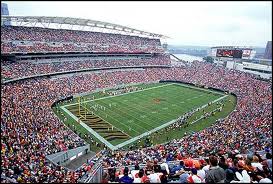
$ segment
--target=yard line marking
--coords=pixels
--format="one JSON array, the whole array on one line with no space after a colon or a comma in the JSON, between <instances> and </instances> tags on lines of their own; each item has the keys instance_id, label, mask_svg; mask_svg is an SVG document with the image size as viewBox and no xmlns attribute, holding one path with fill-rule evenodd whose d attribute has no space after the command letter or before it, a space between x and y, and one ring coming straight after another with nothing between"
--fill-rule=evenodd
<instances>
[{"instance_id":1,"label":"yard line marking","mask_svg":"<svg viewBox=\"0 0 273 184\"><path fill-rule=\"evenodd\" d=\"M140 132L134 129L133 129L129 126L125 124L120 121L119 121L115 118L112 116L108 114L110 113L107 113L107 116L108 116L116 121L121 124L125 126L129 129L131 129L135 132L139 134ZM106 115L106 112L102 111L99 111L105 113ZM96 112L95 115L97 115ZM111 122L110 124L112 125ZM110 111L112 111L111 109ZM90 106L89 105L89 107L90 107Z\"/></svg>"},{"instance_id":2,"label":"yard line marking","mask_svg":"<svg viewBox=\"0 0 273 184\"><path fill-rule=\"evenodd\" d=\"M80 123L80 125L81 125L88 131L102 142L106 145L112 150L116 149L115 148L115 146L114 146L110 143L104 138L95 131L90 127L77 118L77 117L64 107L61 107L61 109L71 116L73 119Z\"/></svg>"},{"instance_id":3,"label":"yard line marking","mask_svg":"<svg viewBox=\"0 0 273 184\"><path fill-rule=\"evenodd\" d=\"M135 110L140 111L144 113L149 115L150 117L151 113L148 112L148 113L144 110L139 110L145 108L145 109L149 109L141 105L137 105L135 104L136 107L133 106L133 107L127 104L128 103L123 103L120 99L118 102L120 104L125 104L122 106L125 106L129 108L125 109L130 111L137 112L133 109L137 109ZM161 120L159 117L155 117L152 119L150 119L150 123L151 121L152 123L153 124L144 122L144 124L148 125L150 128L150 126L154 127L155 124L159 124L158 122L162 121ZM145 99L148 97L146 96L153 97L151 94L152 93L146 94L147 93L143 94L141 95L143 96L139 96L138 99L140 98ZM142 121L140 119L136 118L138 121ZM101 101L101 103L105 104L104 103L104 102ZM124 112L124 113L126 112L122 111L120 112ZM154 119L158 119L158 121L156 120ZM168 116L163 116L166 117Z\"/></svg>"},{"instance_id":4,"label":"yard line marking","mask_svg":"<svg viewBox=\"0 0 273 184\"><path fill-rule=\"evenodd\" d=\"M110 125L114 127L118 130L130 137L132 138L133 137L129 135L125 132L124 132L120 129L115 126L111 123L110 123L104 119L102 118L98 115L94 113L94 115L98 116L99 118L106 122ZM111 117L111 118L120 123L119 121L118 121L114 118L111 116L107 114L107 116ZM125 124L121 123L122 124L128 127L129 128L127 129L131 129L131 127L129 127ZM135 133L141 133L137 131L133 129L133 131L137 132ZM86 110L90 112L91 111L87 108L85 108Z\"/></svg>"},{"instance_id":5,"label":"yard line marking","mask_svg":"<svg viewBox=\"0 0 273 184\"><path fill-rule=\"evenodd\" d=\"M122 147L135 141L136 140L137 140L142 137L150 134L153 133L154 130L160 128L158 127L163 127L161 124L160 126L153 129L140 135L126 141L122 143L117 145L118 146L114 146L107 141L109 144L105 144L108 145L110 144L111 147L112 148L109 148L114 150ZM228 96L229 95L224 95L226 96L223 96L217 99L212 101L211 103L214 103ZM201 107L199 107L200 109L204 108L209 105L207 104L206 104ZM168 126L167 124L171 122L169 122L162 125L167 126ZM163 85L162 86L158 86L158 87L162 87L167 85ZM61 108L64 108L65 109L63 105ZM142 96L146 96L146 94L144 95ZM147 96L150 96L148 94L147 94ZM137 120L139 120L138 117ZM89 100L92 101L94 100ZM149 87L148 89L150 89ZM222 93L221 95L223 95ZM101 103L103 103L102 101ZM111 109L110 111L112 111Z\"/></svg>"},{"instance_id":6,"label":"yard line marking","mask_svg":"<svg viewBox=\"0 0 273 184\"><path fill-rule=\"evenodd\" d=\"M150 88L147 88L146 90L154 88L163 87L167 85L161 85L163 86L158 86ZM142 96L148 96L152 97L151 93L150 95L146 94ZM151 124L149 123L145 123L146 125L151 126ZM138 108L133 107L135 108L133 109L137 109L139 111L141 110ZM156 125L158 121L156 121L150 120L156 123ZM145 108L145 107L138 105L139 107L144 108ZM125 104L120 101L119 102L121 104ZM160 119L156 117L154 118L158 119L160 122ZM147 112L145 111L140 111L145 113ZM184 87L186 86L180 85L178 86L182 86ZM189 99L191 98L187 99L188 101L192 99ZM134 108L128 108L130 110ZM125 105L128 107L128 106L126 103ZM186 89L190 89L188 88L186 87ZM120 111L124 113L126 112ZM104 104L103 101L102 103ZM172 84L174 84L173 82ZM137 90L136 92L138 92ZM110 97L112 97L111 95ZM104 98L106 98L105 96ZM141 98L140 96L139 98ZM92 99L91 101L93 101ZM164 117L166 117L165 115ZM136 119L138 119L137 117Z\"/></svg>"},{"instance_id":7,"label":"yard line marking","mask_svg":"<svg viewBox=\"0 0 273 184\"><path fill-rule=\"evenodd\" d=\"M121 110L117 108L113 110L116 110L114 111L111 110L111 112L114 112L118 110L118 111L122 112L122 113L127 115L133 117L133 119L135 119L139 120L139 119L132 115L128 113L124 112ZM142 126L141 126L137 123L132 123L135 125L139 127L141 127L141 129L144 129L148 131L148 129L147 129ZM145 123L146 125L151 126L150 124ZM106 104L102 101L99 102L104 104ZM119 115L121 114L115 113Z\"/></svg>"},{"instance_id":8,"label":"yard line marking","mask_svg":"<svg viewBox=\"0 0 273 184\"><path fill-rule=\"evenodd\" d=\"M129 94L136 93L144 91L153 89L158 88L165 87L170 85L174 85L174 83L169 83L171 84L167 84L153 87L140 90L130 92L117 95L113 96L109 96L96 99L92 100L88 100L81 103L86 103L92 101L96 101L104 99L111 98L119 96L121 96ZM65 107L78 104L79 103L75 103L73 104L69 104L62 106Z\"/></svg>"},{"instance_id":9,"label":"yard line marking","mask_svg":"<svg viewBox=\"0 0 273 184\"><path fill-rule=\"evenodd\" d=\"M134 106L139 106L140 108L130 106L131 108L126 108L128 109L127 110L131 111L131 110L135 112L133 109L135 109L142 112L147 114L148 113L144 110L139 110L142 109L149 109L145 107L140 105L136 105ZM150 121L150 122L153 122L153 123L152 123L152 125L149 123L144 122L144 124L151 126L155 125L156 124L159 124L160 121L161 123L161 119L158 117L154 117L153 121L151 118ZM150 94L146 94L144 95L144 94L141 96L138 97L141 98L143 99L144 98L148 96L151 97L153 96ZM121 102L120 100L119 102L120 104L124 104L127 107L129 107L129 105L126 104ZM164 117L170 118L169 117L164 115ZM156 119L159 121L154 120ZM163 114L160 115L163 116ZM138 119L140 121L137 117L136 119ZM142 97L144 96L146 96L145 97ZM178 109L177 111L179 111ZM122 110L121 112L123 112ZM153 125L154 122L155 124L154 123Z\"/></svg>"},{"instance_id":10,"label":"yard line marking","mask_svg":"<svg viewBox=\"0 0 273 184\"><path fill-rule=\"evenodd\" d=\"M159 120L158 121L156 120L149 120L152 122L156 124L161 121L161 119L157 117L154 118ZM121 112L132 117L134 117L134 119L136 119L140 121L138 118L136 118L133 116L132 115L120 110L120 112ZM147 90L155 88L162 87L166 86L167 85L162 85L160 86L153 87L151 88L147 88L143 90ZM149 123L145 123L147 122L143 123L149 126L149 127L152 126L154 126ZM137 108L136 108L133 109L138 109L136 110L146 113L146 111L143 111ZM151 96L149 97L153 96L151 94L149 95L145 94L144 96ZM135 111L132 109L134 108L127 108L131 111L131 110ZM139 106L142 108L148 109L142 106L138 105ZM139 126L138 124L133 123L134 125ZM120 100L119 103L123 104ZM122 94L120 95L116 95L119 96L124 95ZM168 85L174 84L175 83L172 83ZM109 96L112 97L116 97L114 96ZM104 104L102 101L100 102ZM166 116L164 115L164 117L168 117ZM121 122L119 121L115 120L118 122ZM127 104L124 105L128 106ZM134 91L137 92L139 91ZM103 97L106 98L108 97ZM187 99L190 100L192 99ZM89 100L92 101L94 100ZM145 129L147 130L146 127ZM184 85L183 87L185 87ZM125 94L127 94L126 92ZM97 100L99 100L98 98ZM94 101L96 101L95 99Z\"/></svg>"},{"instance_id":11,"label":"yard line marking","mask_svg":"<svg viewBox=\"0 0 273 184\"><path fill-rule=\"evenodd\" d=\"M123 103L123 102L119 100L119 102L117 103L121 104L125 104L122 106L126 106L127 108L126 110L134 112L136 112L135 110L142 112L142 113L150 115L150 113L145 111L146 110L139 110L145 108L145 109L149 109L144 107L145 106L137 105L135 104L136 107L132 106L130 106L126 103ZM162 120L158 117L153 117L157 119L158 120L153 119L149 119L149 122L152 122L152 124L144 122L143 123L153 128L155 124L157 124ZM120 111L126 114L129 114L123 111L118 109ZM141 121L140 119L136 118L134 119L138 119L136 120ZM104 104L104 102L102 101L99 102ZM136 108L139 107L141 108ZM145 94L144 96L146 96ZM150 94L149 96L151 96ZM140 96L139 98L141 98ZM132 116L131 114L130 116Z\"/></svg>"},{"instance_id":12,"label":"yard line marking","mask_svg":"<svg viewBox=\"0 0 273 184\"><path fill-rule=\"evenodd\" d=\"M133 138L117 145L116 144L115 149L118 149L124 147L124 146L133 142L140 139L145 136L150 135L150 134L155 132L172 124L176 122L176 119L172 120L153 129L140 135ZM227 97L229 95L224 95L226 96L223 96L211 102L214 103ZM200 108L200 109L204 108L209 105L207 104L204 105L198 108Z\"/></svg>"}]
</instances>

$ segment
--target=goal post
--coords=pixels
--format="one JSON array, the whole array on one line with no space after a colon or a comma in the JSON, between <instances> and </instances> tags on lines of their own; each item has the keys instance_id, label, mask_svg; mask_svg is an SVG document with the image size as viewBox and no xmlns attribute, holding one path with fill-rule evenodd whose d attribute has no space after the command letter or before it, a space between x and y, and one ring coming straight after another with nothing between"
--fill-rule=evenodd
<instances>
[{"instance_id":1,"label":"goal post","mask_svg":"<svg viewBox=\"0 0 273 184\"><path fill-rule=\"evenodd\" d=\"M83 99L82 98L80 95L78 98L78 113L80 118L79 119L81 118L86 119L86 109L85 112L85 116L81 114L81 107L82 103L81 105ZM85 109L85 108L84 107L84 109Z\"/></svg>"},{"instance_id":2,"label":"goal post","mask_svg":"<svg viewBox=\"0 0 273 184\"><path fill-rule=\"evenodd\" d=\"M80 107L81 103L80 105L81 101L81 97L79 95L78 100L78 113L81 117L80 111Z\"/></svg>"}]
</instances>

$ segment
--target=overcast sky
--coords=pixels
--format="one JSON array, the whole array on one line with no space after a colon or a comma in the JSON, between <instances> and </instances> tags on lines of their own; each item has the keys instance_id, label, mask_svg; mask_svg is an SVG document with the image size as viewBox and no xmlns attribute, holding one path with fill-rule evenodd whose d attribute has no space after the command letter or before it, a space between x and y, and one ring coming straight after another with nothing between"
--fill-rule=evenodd
<instances>
[{"instance_id":1,"label":"overcast sky","mask_svg":"<svg viewBox=\"0 0 273 184\"><path fill-rule=\"evenodd\" d=\"M265 47L267 41L272 40L272 1L256 2L235 2L181 2L136 2L98 2L86 2L82 1L68 2L52 2L48 1L40 2L32 2L20 1L9 2L1 1L8 4L10 15L39 16L55 16L85 18L109 22L147 31L166 35L172 38L167 40L168 44L182 45L216 46L223 45L256 46Z\"/></svg>"}]
</instances>

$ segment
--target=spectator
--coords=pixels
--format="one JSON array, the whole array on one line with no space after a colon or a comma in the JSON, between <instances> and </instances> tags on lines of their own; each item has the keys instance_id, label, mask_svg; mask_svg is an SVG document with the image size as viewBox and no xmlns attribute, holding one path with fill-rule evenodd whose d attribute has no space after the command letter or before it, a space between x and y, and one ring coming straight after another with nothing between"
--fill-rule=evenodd
<instances>
[{"instance_id":1,"label":"spectator","mask_svg":"<svg viewBox=\"0 0 273 184\"><path fill-rule=\"evenodd\" d=\"M142 169L140 169L138 173L137 177L135 177L133 183L143 183L144 170Z\"/></svg>"},{"instance_id":2,"label":"spectator","mask_svg":"<svg viewBox=\"0 0 273 184\"><path fill-rule=\"evenodd\" d=\"M184 171L183 172L180 176L179 181L179 183L188 183L188 179L190 176L188 172Z\"/></svg>"},{"instance_id":3,"label":"spectator","mask_svg":"<svg viewBox=\"0 0 273 184\"><path fill-rule=\"evenodd\" d=\"M119 183L133 183L134 179L132 179L132 178L128 176L129 172L129 171L128 167L125 167L124 170L124 176L123 176L119 179Z\"/></svg>"},{"instance_id":4,"label":"spectator","mask_svg":"<svg viewBox=\"0 0 273 184\"><path fill-rule=\"evenodd\" d=\"M197 169L196 168L192 168L191 171L191 175L189 176L187 181L189 182L187 183L203 183L203 181L201 177L197 175Z\"/></svg>"},{"instance_id":5,"label":"spectator","mask_svg":"<svg viewBox=\"0 0 273 184\"><path fill-rule=\"evenodd\" d=\"M209 170L206 174L205 178L206 183L224 183L226 179L226 174L223 168L219 167L218 164L218 160L216 156L210 156L209 159L210 166Z\"/></svg>"},{"instance_id":6,"label":"spectator","mask_svg":"<svg viewBox=\"0 0 273 184\"><path fill-rule=\"evenodd\" d=\"M171 173L174 174L182 169L184 169L184 161L182 160L178 163L180 164L171 169Z\"/></svg>"},{"instance_id":7,"label":"spectator","mask_svg":"<svg viewBox=\"0 0 273 184\"><path fill-rule=\"evenodd\" d=\"M272 154L270 153L266 153L266 163L271 172L272 172Z\"/></svg>"},{"instance_id":8,"label":"spectator","mask_svg":"<svg viewBox=\"0 0 273 184\"><path fill-rule=\"evenodd\" d=\"M108 183L109 177L107 172L104 172L103 174L101 183Z\"/></svg>"},{"instance_id":9,"label":"spectator","mask_svg":"<svg viewBox=\"0 0 273 184\"><path fill-rule=\"evenodd\" d=\"M262 157L248 155L246 159L244 154L264 150L270 151L272 143L272 91L270 82L257 80L252 75L201 62L193 62L190 66L167 68L153 68L141 70L134 70L106 71L95 73L77 74L69 76L59 76L51 79L43 78L37 78L1 85L1 146L1 155L2 165L1 182L75 182L84 174L92 170L94 164L101 156L104 167L116 166L118 168L137 163L146 164L145 172L147 177L151 178L151 181L160 182L159 173L147 173L153 170L153 162L156 157L157 163L166 163L167 159L178 163L182 160L188 168L195 167L200 170L195 158L201 159L213 153L224 152L220 154L227 156L221 158L221 167L231 169L233 172L247 170L250 174L252 181L258 182L263 178L272 179L269 171L270 164L265 164L269 160ZM82 139L59 120L51 110L51 105L58 100L79 93L90 92L99 88L114 87L120 84L157 81L160 80L177 80L185 82L189 82L230 91L237 95L237 102L236 109L228 117L217 122L201 131L188 134L180 139L171 140L164 144L155 145L151 147L126 151L117 150L113 154L106 150L77 171L72 172L63 167L56 166L46 159L47 155L87 145ZM218 168L213 166L205 166L207 162L203 161L204 169ZM213 169L207 172L213 172L218 169ZM111 177L110 181L117 179ZM233 154L226 154L233 151ZM150 164L146 160L151 160ZM197 175L200 176L197 170Z\"/></svg>"}]
</instances>

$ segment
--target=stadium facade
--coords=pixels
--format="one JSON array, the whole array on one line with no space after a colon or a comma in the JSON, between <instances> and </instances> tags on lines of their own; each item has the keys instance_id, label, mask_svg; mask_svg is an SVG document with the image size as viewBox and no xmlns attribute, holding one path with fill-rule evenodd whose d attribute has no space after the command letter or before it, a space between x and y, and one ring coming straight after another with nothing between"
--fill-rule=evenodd
<instances>
[{"instance_id":1,"label":"stadium facade","mask_svg":"<svg viewBox=\"0 0 273 184\"><path fill-rule=\"evenodd\" d=\"M268 41L266 47L264 57L264 59L271 59L272 61L272 41Z\"/></svg>"},{"instance_id":2,"label":"stadium facade","mask_svg":"<svg viewBox=\"0 0 273 184\"><path fill-rule=\"evenodd\" d=\"M246 73L251 73L265 79L269 79L272 78L272 61L264 59L255 59L255 55L256 51L252 48L251 47L231 46L219 46L217 47L211 47L208 53L208 55L214 58L214 62L218 64L220 64L230 69L235 69L241 71L248 72Z\"/></svg>"},{"instance_id":3,"label":"stadium facade","mask_svg":"<svg viewBox=\"0 0 273 184\"><path fill-rule=\"evenodd\" d=\"M9 12L8 5L5 3L1 3L1 16L4 15L5 16L9 16ZM3 25L3 24L8 26L9 24L10 26L10 21L2 21L2 18L1 20L1 25Z\"/></svg>"}]
</instances>

